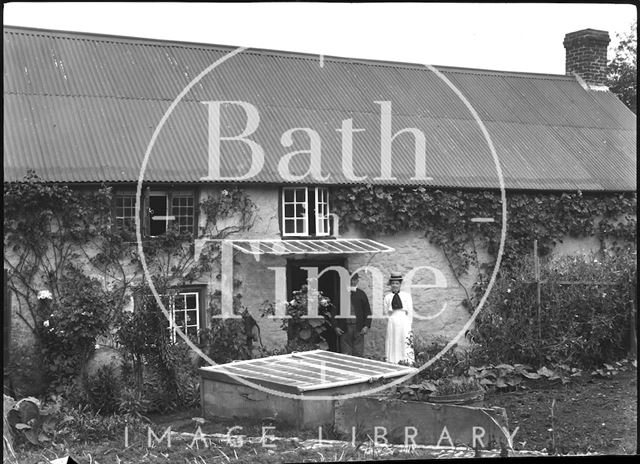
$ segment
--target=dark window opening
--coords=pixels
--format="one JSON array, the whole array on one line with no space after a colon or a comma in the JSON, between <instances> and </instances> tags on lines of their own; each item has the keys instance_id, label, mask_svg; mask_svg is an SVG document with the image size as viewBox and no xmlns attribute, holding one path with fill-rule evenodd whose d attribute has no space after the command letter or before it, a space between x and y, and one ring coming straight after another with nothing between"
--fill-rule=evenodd
<instances>
[{"instance_id":1,"label":"dark window opening","mask_svg":"<svg viewBox=\"0 0 640 464\"><path fill-rule=\"evenodd\" d=\"M160 196L152 195L149 198L149 214L150 218L149 225L149 236L158 236L164 234L167 229L167 197L164 195Z\"/></svg>"}]
</instances>

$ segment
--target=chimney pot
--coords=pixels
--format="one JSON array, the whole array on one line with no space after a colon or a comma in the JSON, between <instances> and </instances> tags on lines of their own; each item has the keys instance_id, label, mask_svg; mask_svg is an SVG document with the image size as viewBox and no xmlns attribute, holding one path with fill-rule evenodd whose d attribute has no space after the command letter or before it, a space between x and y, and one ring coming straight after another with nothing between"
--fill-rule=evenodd
<instances>
[{"instance_id":1,"label":"chimney pot","mask_svg":"<svg viewBox=\"0 0 640 464\"><path fill-rule=\"evenodd\" d=\"M566 34L563 44L566 50L566 75L577 74L589 84L596 86L602 86L606 83L607 49L610 39L608 32L599 30L589 29L586 29Z\"/></svg>"}]
</instances>

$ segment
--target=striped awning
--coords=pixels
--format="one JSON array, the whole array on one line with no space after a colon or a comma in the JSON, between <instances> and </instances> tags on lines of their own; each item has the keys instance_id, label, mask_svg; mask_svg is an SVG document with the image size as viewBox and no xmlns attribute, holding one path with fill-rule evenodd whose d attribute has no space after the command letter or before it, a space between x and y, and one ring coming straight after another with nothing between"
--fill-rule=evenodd
<instances>
[{"instance_id":1,"label":"striped awning","mask_svg":"<svg viewBox=\"0 0 640 464\"><path fill-rule=\"evenodd\" d=\"M259 255L266 254L280 255L297 254L345 254L368 253L393 252L394 249L381 243L368 239L324 239L302 240L274 240L231 240L234 248L247 254Z\"/></svg>"}]
</instances>

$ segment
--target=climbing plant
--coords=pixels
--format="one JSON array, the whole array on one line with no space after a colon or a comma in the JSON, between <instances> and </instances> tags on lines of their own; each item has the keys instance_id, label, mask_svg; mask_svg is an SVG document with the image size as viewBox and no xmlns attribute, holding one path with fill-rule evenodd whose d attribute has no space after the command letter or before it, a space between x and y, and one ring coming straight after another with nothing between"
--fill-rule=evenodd
<instances>
[{"instance_id":1,"label":"climbing plant","mask_svg":"<svg viewBox=\"0 0 640 464\"><path fill-rule=\"evenodd\" d=\"M355 226L369 236L393 233L403 229L423 232L427 240L443 249L456 275L464 274L471 264L477 264L477 248L484 245L495 258L499 245L502 216L501 198L499 192L491 191L431 190L424 187L399 187L363 185L336 188L332 195L332 211L339 216L341 227ZM566 236L580 237L596 236L603 245L618 246L623 242L636 242L636 193L585 194L579 191L561 193L507 193L507 232L502 263L507 268L517 262L520 257L531 252L532 243L536 238L541 255L547 254ZM487 217L495 219L492 223L471 223L472 217Z\"/></svg>"},{"instance_id":2,"label":"climbing plant","mask_svg":"<svg viewBox=\"0 0 640 464\"><path fill-rule=\"evenodd\" d=\"M111 219L112 193L108 186L97 189L72 188L64 184L44 181L35 172L29 172L23 180L4 184L4 260L9 279L8 284L18 303L17 315L32 332L42 353L37 359L44 361L49 388L59 388L65 379L70 382L93 351L97 338L119 331L119 341L134 352L137 366L141 369L142 359L153 362L169 380L167 384L175 390L180 389L179 355L167 340L166 322L159 310L139 317L123 315L121 310L129 301L132 290L148 295L136 243L132 242L130 233L114 228ZM199 228L197 236L170 226L163 236L144 239L142 245L155 288L161 295L197 280L219 263L219 246L217 240L250 228L255 218L255 206L246 193L236 186L216 189L199 205L204 217L204 226ZM196 239L213 239L203 247L200 257L196 258L195 247Z\"/></svg>"},{"instance_id":3,"label":"climbing plant","mask_svg":"<svg viewBox=\"0 0 640 464\"><path fill-rule=\"evenodd\" d=\"M22 182L4 183L4 264L9 276L8 284L18 303L17 317L31 330L37 341L35 358L50 388L60 389L69 378L72 371L78 372L93 350L96 338L105 331L120 295L116 289L105 287L82 268L89 245L107 231L111 191L105 187L91 191L74 191L66 186L44 181L33 172L29 172Z\"/></svg>"}]
</instances>

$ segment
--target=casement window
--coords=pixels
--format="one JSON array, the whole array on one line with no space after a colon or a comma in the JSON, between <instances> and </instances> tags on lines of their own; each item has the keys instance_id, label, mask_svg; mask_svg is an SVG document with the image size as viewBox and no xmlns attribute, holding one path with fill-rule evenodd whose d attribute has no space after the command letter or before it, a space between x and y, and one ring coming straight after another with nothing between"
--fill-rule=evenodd
<instances>
[{"instance_id":1,"label":"casement window","mask_svg":"<svg viewBox=\"0 0 640 464\"><path fill-rule=\"evenodd\" d=\"M141 217L144 237L156 237L165 234L167 230L173 226L181 232L195 232L196 217L195 196L193 191L146 191L143 198L143 206L141 206ZM136 200L135 193L129 192L117 192L114 196L114 208L113 217L115 229L135 233L135 208Z\"/></svg>"},{"instance_id":2,"label":"casement window","mask_svg":"<svg viewBox=\"0 0 640 464\"><path fill-rule=\"evenodd\" d=\"M136 199L134 194L116 194L114 197L114 220L116 229L118 230L130 232L135 232L135 207Z\"/></svg>"},{"instance_id":3,"label":"casement window","mask_svg":"<svg viewBox=\"0 0 640 464\"><path fill-rule=\"evenodd\" d=\"M152 237L163 235L171 225L177 227L180 232L193 232L194 226L194 198L192 193L186 192L172 192L169 194L162 192L150 192L148 196L148 235Z\"/></svg>"},{"instance_id":4,"label":"casement window","mask_svg":"<svg viewBox=\"0 0 640 464\"><path fill-rule=\"evenodd\" d=\"M282 237L326 236L330 236L329 217L329 193L327 188L321 187L284 187L282 190Z\"/></svg>"},{"instance_id":5,"label":"casement window","mask_svg":"<svg viewBox=\"0 0 640 464\"><path fill-rule=\"evenodd\" d=\"M178 330L180 330L192 339L196 339L202 326L202 291L195 289L160 295L166 310L170 313L170 321L168 321L166 327L169 332L171 340L174 343L181 339ZM141 304L142 310L148 310L157 308L157 303L155 299L152 295L145 295Z\"/></svg>"},{"instance_id":6,"label":"casement window","mask_svg":"<svg viewBox=\"0 0 640 464\"><path fill-rule=\"evenodd\" d=\"M178 328L189 337L197 338L200 328L200 297L199 292L183 292L175 295L169 300L170 310L172 316L169 329L171 334L171 338L174 344L179 336L176 329Z\"/></svg>"}]
</instances>

